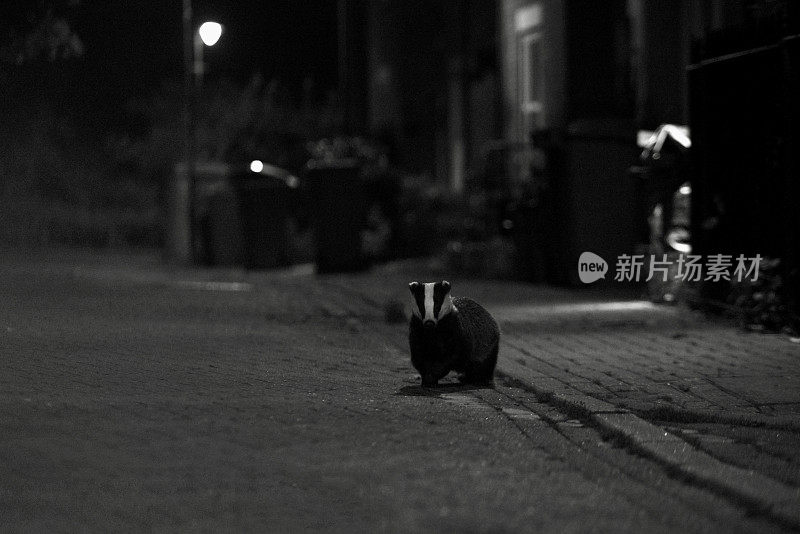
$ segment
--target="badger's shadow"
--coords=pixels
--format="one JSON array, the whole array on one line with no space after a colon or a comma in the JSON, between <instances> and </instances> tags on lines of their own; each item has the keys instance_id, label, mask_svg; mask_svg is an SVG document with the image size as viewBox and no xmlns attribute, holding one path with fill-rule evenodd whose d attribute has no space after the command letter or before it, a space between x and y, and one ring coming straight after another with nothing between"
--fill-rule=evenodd
<instances>
[{"instance_id":1,"label":"badger's shadow","mask_svg":"<svg viewBox=\"0 0 800 534\"><path fill-rule=\"evenodd\" d=\"M494 389L494 383L478 384L465 383L455 381L448 382L431 387L424 387L419 384L415 385L407 385L400 388L395 392L394 396L420 396L437 397L442 394L475 390L488 389Z\"/></svg>"}]
</instances>

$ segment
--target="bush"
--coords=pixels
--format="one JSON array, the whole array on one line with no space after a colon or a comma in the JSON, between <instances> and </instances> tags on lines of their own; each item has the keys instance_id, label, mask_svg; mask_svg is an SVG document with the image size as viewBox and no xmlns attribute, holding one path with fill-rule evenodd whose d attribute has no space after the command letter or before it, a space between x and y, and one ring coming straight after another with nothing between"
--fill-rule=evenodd
<instances>
[{"instance_id":1,"label":"bush","mask_svg":"<svg viewBox=\"0 0 800 534\"><path fill-rule=\"evenodd\" d=\"M14 243L83 245L103 247L118 246L160 246L163 240L164 204L167 182L171 179L175 163L184 159L184 132L181 114L182 92L179 83L166 83L156 91L125 102L107 132L80 132L76 121L47 106L38 106L36 114L17 113L13 124L5 124L9 132L0 159L0 170L6 179L0 187L0 240ZM306 100L302 106L296 107L277 81L265 84L257 77L244 88L224 81L208 85L199 106L197 128L198 160L240 162L255 158L298 171L306 161L304 145L309 140L338 131L342 123L342 115L335 101L317 102Z\"/></svg>"},{"instance_id":2,"label":"bush","mask_svg":"<svg viewBox=\"0 0 800 534\"><path fill-rule=\"evenodd\" d=\"M9 243L30 245L59 244L101 246L156 246L160 240L157 184L136 180L116 172L113 159L101 148L77 147L74 130L69 123L46 109L42 109L17 130L17 134L7 140L0 163L5 180L0 196L0 239Z\"/></svg>"}]
</instances>

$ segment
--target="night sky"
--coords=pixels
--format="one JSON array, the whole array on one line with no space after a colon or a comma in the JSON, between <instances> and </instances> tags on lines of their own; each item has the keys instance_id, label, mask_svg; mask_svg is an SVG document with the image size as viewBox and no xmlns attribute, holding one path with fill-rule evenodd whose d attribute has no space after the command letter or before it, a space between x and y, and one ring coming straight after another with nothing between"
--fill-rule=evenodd
<instances>
[{"instance_id":1,"label":"night sky","mask_svg":"<svg viewBox=\"0 0 800 534\"><path fill-rule=\"evenodd\" d=\"M15 27L25 26L32 12L40 16L50 5L69 22L84 44L84 55L72 65L75 82L84 85L86 92L103 100L107 98L114 100L156 88L166 80L179 80L183 73L181 0L40 1L32 0L4 0L5 6L0 9L2 21ZM212 19L224 24L225 31L220 42L205 54L207 80L226 78L243 84L258 72L267 80L277 77L290 86L299 87L306 76L311 76L320 91L331 88L336 84L336 2L324 0L294 0L272 1L246 0L194 0L194 11L196 22Z\"/></svg>"},{"instance_id":2,"label":"night sky","mask_svg":"<svg viewBox=\"0 0 800 534\"><path fill-rule=\"evenodd\" d=\"M268 79L277 76L291 84L310 74L320 83L327 85L336 82L336 2L320 0L265 1L251 0L204 1L194 0L194 9L196 21L215 20L224 25L225 31L220 42L205 54L207 75L211 78L224 76L243 81L258 71ZM76 29L86 45L85 61L89 64L108 68L101 71L104 76L119 79L116 83L151 86L165 77L180 75L182 67L181 30L181 0L151 0L84 3L77 11L80 17L76 22Z\"/></svg>"}]
</instances>

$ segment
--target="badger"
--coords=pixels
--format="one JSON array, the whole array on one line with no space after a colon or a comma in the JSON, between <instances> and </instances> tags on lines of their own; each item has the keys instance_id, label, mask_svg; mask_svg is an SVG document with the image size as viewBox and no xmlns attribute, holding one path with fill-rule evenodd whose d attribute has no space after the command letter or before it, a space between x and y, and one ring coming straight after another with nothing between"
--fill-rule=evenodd
<instances>
[{"instance_id":1,"label":"badger","mask_svg":"<svg viewBox=\"0 0 800 534\"><path fill-rule=\"evenodd\" d=\"M423 387L432 387L452 370L459 373L462 382L473 384L491 384L498 354L500 332L496 321L483 307L473 300L465 297L453 298L450 294L450 283L444 280L436 283L410 282L409 288L413 296L412 311L409 328L409 340L412 364L420 373Z\"/></svg>"}]
</instances>

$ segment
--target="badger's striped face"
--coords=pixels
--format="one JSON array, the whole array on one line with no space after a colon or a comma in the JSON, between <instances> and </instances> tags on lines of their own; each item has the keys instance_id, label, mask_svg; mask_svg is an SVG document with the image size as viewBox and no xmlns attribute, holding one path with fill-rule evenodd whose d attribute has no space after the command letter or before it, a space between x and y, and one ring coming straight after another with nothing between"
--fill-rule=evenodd
<instances>
[{"instance_id":1,"label":"badger's striped face","mask_svg":"<svg viewBox=\"0 0 800 534\"><path fill-rule=\"evenodd\" d=\"M450 294L450 284L446 281L439 281L441 282L429 283L410 282L409 288L413 297L412 308L413 314L422 321L425 326L435 326L439 320L450 314L453 310L452 298Z\"/></svg>"}]
</instances>

